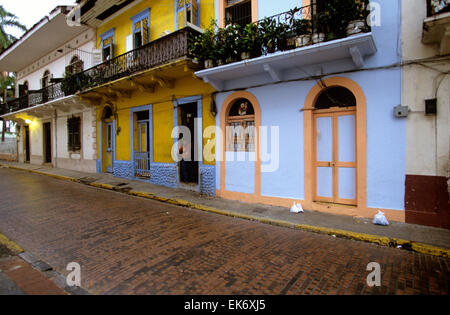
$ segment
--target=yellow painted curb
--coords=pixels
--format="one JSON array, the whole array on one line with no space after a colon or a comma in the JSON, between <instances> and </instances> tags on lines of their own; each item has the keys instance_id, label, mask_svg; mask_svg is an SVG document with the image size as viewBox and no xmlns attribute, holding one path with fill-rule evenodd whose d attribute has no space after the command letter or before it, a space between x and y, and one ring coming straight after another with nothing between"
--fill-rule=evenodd
<instances>
[{"instance_id":1,"label":"yellow painted curb","mask_svg":"<svg viewBox=\"0 0 450 315\"><path fill-rule=\"evenodd\" d=\"M16 254L18 254L24 252L24 250L17 244L2 234L0 232L0 244L2 244L8 248L11 251Z\"/></svg>"},{"instance_id":2,"label":"yellow painted curb","mask_svg":"<svg viewBox=\"0 0 450 315\"><path fill-rule=\"evenodd\" d=\"M338 237L371 243L394 248L398 247L419 253L441 257L450 258L450 249L447 249L421 243L418 243L405 240L380 236L322 227L313 226L302 224L298 224L287 221L267 218L263 218L252 215L237 213L195 203L180 199L175 199L167 198L150 193L130 190L128 194L133 196L160 201L174 205L186 207L216 214L258 222L271 225L295 229ZM59 179L79 182L79 180L64 176L58 175L6 165L0 165L14 169L26 171L49 176ZM108 184L94 183L89 184L90 186L110 190L114 190L114 186ZM14 246L23 251L18 245L10 241ZM2 235L0 233L0 243Z\"/></svg>"}]
</instances>

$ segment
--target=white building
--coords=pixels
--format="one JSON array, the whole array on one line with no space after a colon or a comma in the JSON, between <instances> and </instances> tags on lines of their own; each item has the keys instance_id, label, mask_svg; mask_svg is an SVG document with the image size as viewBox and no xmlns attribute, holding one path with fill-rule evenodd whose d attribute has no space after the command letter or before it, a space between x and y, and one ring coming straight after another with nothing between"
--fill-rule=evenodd
<instances>
[{"instance_id":1,"label":"white building","mask_svg":"<svg viewBox=\"0 0 450 315\"><path fill-rule=\"evenodd\" d=\"M402 104L410 109L406 120L406 161L405 204L406 222L431 225L450 228L450 215L448 211L448 190L450 141L450 79L449 75L450 63L448 56L450 52L450 5L448 1L418 0L402 0L402 49L403 69ZM442 7L433 7L438 3Z\"/></svg>"},{"instance_id":2,"label":"white building","mask_svg":"<svg viewBox=\"0 0 450 315\"><path fill-rule=\"evenodd\" d=\"M96 30L85 26L69 26L66 19L66 14L73 8L70 6L59 6L42 19L29 30L23 36L0 55L0 67L1 71L15 72L17 80L16 85L16 98L0 109L1 118L18 122L18 161L40 165L44 164L62 168L92 172L96 172L96 110L88 103L84 102L61 82L66 72L80 72L93 66L96 62L97 53L95 49Z\"/></svg>"}]
</instances>

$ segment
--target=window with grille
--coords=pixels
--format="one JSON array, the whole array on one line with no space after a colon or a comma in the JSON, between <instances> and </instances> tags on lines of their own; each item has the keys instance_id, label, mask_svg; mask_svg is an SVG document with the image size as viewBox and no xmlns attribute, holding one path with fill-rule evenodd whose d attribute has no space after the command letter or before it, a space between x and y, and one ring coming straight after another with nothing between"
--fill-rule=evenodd
<instances>
[{"instance_id":1,"label":"window with grille","mask_svg":"<svg viewBox=\"0 0 450 315\"><path fill-rule=\"evenodd\" d=\"M242 26L252 23L252 9L251 0L226 0L225 17L225 25L232 24L238 24Z\"/></svg>"},{"instance_id":2,"label":"window with grille","mask_svg":"<svg viewBox=\"0 0 450 315\"><path fill-rule=\"evenodd\" d=\"M81 118L79 117L72 117L67 120L68 132L68 151L75 152L80 151L81 149Z\"/></svg>"},{"instance_id":3,"label":"window with grille","mask_svg":"<svg viewBox=\"0 0 450 315\"><path fill-rule=\"evenodd\" d=\"M226 132L227 136L226 143L226 150L233 152L255 152L255 115L253 105L246 99L239 99L234 103L229 112L227 118L227 128Z\"/></svg>"}]
</instances>

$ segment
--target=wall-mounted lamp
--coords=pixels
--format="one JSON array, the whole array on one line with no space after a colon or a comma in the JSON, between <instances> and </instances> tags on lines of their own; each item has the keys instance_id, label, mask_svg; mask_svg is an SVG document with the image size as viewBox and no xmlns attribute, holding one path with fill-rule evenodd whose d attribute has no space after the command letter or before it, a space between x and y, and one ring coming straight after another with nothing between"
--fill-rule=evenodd
<instances>
[{"instance_id":1,"label":"wall-mounted lamp","mask_svg":"<svg viewBox=\"0 0 450 315\"><path fill-rule=\"evenodd\" d=\"M26 119L25 122L26 124L30 124L33 122L29 119Z\"/></svg>"}]
</instances>

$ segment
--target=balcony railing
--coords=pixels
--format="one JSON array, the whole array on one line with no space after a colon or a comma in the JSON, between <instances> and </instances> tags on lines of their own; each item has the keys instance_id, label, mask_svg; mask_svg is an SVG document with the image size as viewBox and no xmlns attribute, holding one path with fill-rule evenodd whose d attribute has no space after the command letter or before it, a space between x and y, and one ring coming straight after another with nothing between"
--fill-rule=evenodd
<instances>
[{"instance_id":1,"label":"balcony railing","mask_svg":"<svg viewBox=\"0 0 450 315\"><path fill-rule=\"evenodd\" d=\"M205 67L219 66L223 64L235 62L245 59L254 58L265 55L338 39L364 32L369 32L371 29L367 22L369 13L368 6L369 0L327 0L301 7L269 17L247 25L243 27L237 24L229 25L222 29L210 30L202 36L198 36L192 47L194 56L201 63L205 62Z\"/></svg>"},{"instance_id":2,"label":"balcony railing","mask_svg":"<svg viewBox=\"0 0 450 315\"><path fill-rule=\"evenodd\" d=\"M140 72L146 70L174 61L183 57L189 57L188 42L189 36L200 33L190 27L186 27L149 43L143 46L109 60L89 69L64 79L71 90L80 91L84 91Z\"/></svg>"},{"instance_id":3,"label":"balcony railing","mask_svg":"<svg viewBox=\"0 0 450 315\"><path fill-rule=\"evenodd\" d=\"M27 95L22 97L17 98L4 104L0 104L0 115L25 109L67 96L74 94L78 91L84 91L115 80L174 61L183 57L190 57L188 43L190 36L197 35L200 33L189 27L179 30L154 41L146 45L116 57L84 71L65 78L60 82L43 89L36 91L29 91Z\"/></svg>"},{"instance_id":4,"label":"balcony railing","mask_svg":"<svg viewBox=\"0 0 450 315\"><path fill-rule=\"evenodd\" d=\"M0 105L0 115L2 115L34 107L35 106L47 103L48 102L62 98L71 94L72 93L65 93L62 88L62 83L58 82L47 87L39 90L29 90L27 95L17 98Z\"/></svg>"},{"instance_id":5,"label":"balcony railing","mask_svg":"<svg viewBox=\"0 0 450 315\"><path fill-rule=\"evenodd\" d=\"M442 13L450 12L450 1L448 0L426 0L427 2L427 17L431 17Z\"/></svg>"}]
</instances>

